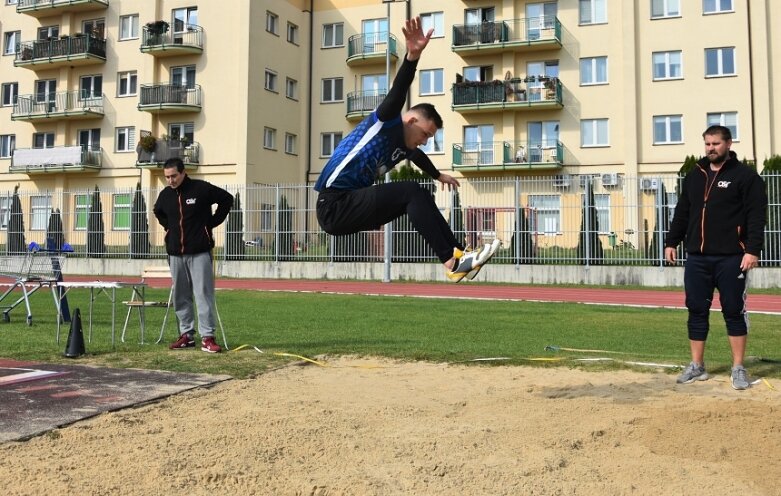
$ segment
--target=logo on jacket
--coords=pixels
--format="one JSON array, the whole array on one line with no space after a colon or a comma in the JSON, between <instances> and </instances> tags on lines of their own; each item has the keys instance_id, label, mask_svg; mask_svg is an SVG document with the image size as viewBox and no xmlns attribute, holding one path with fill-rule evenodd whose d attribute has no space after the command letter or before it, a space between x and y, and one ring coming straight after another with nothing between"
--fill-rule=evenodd
<instances>
[{"instance_id":1,"label":"logo on jacket","mask_svg":"<svg viewBox=\"0 0 781 496\"><path fill-rule=\"evenodd\" d=\"M396 148L393 152L391 158L392 161L395 162L406 155L406 153L403 149L399 148Z\"/></svg>"},{"instance_id":2,"label":"logo on jacket","mask_svg":"<svg viewBox=\"0 0 781 496\"><path fill-rule=\"evenodd\" d=\"M717 183L717 187L720 188L724 188L724 189L728 188L731 183L730 181L720 181Z\"/></svg>"},{"instance_id":3,"label":"logo on jacket","mask_svg":"<svg viewBox=\"0 0 781 496\"><path fill-rule=\"evenodd\" d=\"M187 198L186 200L186 204L189 205L194 205L196 202L196 198Z\"/></svg>"}]
</instances>

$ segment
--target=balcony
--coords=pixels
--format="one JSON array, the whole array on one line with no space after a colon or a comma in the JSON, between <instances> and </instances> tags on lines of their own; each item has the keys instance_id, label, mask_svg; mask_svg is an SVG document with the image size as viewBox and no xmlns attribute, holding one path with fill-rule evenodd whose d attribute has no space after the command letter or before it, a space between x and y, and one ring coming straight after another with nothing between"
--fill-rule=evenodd
<instances>
[{"instance_id":1,"label":"balcony","mask_svg":"<svg viewBox=\"0 0 781 496\"><path fill-rule=\"evenodd\" d=\"M346 62L348 66L352 67L366 65L385 63L386 59L386 49L390 48L390 57L392 62L398 61L397 46L397 41L395 36L386 32L381 32L377 33L365 33L351 36L348 41L348 56Z\"/></svg>"},{"instance_id":2,"label":"balcony","mask_svg":"<svg viewBox=\"0 0 781 496\"><path fill-rule=\"evenodd\" d=\"M108 8L108 0L18 0L16 9L17 13L27 14L36 17L42 17L55 16L64 13L104 10Z\"/></svg>"},{"instance_id":3,"label":"balcony","mask_svg":"<svg viewBox=\"0 0 781 496\"><path fill-rule=\"evenodd\" d=\"M66 36L44 40L21 42L15 56L14 66L38 69L49 69L62 67L81 66L104 63L106 59L106 40L98 38L90 34L82 34L82 35Z\"/></svg>"},{"instance_id":4,"label":"balcony","mask_svg":"<svg viewBox=\"0 0 781 496\"><path fill-rule=\"evenodd\" d=\"M142 41L140 49L141 52L151 54L157 57L165 57L192 54L201 54L203 51L203 39L204 35L202 27L190 24L185 24L182 31L172 32L168 31L169 24L164 21L158 21L148 24L142 28Z\"/></svg>"},{"instance_id":5,"label":"balcony","mask_svg":"<svg viewBox=\"0 0 781 496\"><path fill-rule=\"evenodd\" d=\"M102 169L102 148L93 148L76 145L46 148L16 149L13 153L9 172L14 173L40 174L49 173L94 171Z\"/></svg>"},{"instance_id":6,"label":"balcony","mask_svg":"<svg viewBox=\"0 0 781 496\"><path fill-rule=\"evenodd\" d=\"M11 119L15 121L33 121L45 119L54 120L67 120L100 118L104 117L104 94L96 95L84 94L78 90L68 92L60 92L48 95L43 94L23 95L19 96L12 110Z\"/></svg>"},{"instance_id":7,"label":"balcony","mask_svg":"<svg viewBox=\"0 0 781 496\"><path fill-rule=\"evenodd\" d=\"M542 170L561 169L563 162L563 146L560 141L548 140L529 140L514 143L506 142L480 143L462 143L453 145L453 168L462 171L499 171Z\"/></svg>"},{"instance_id":8,"label":"balcony","mask_svg":"<svg viewBox=\"0 0 781 496\"><path fill-rule=\"evenodd\" d=\"M200 144L196 142L190 143L184 140L172 139L156 139L153 151L145 150L138 146L137 151L138 155L136 163L136 167L141 168L162 168L165 162L171 158L180 158L187 167L191 169L197 167L200 161L199 153L200 151Z\"/></svg>"},{"instance_id":9,"label":"balcony","mask_svg":"<svg viewBox=\"0 0 781 496\"><path fill-rule=\"evenodd\" d=\"M198 84L191 88L186 86L170 84L160 84L156 85L142 85L140 89L140 97L138 106L138 110L154 113L197 112L201 112L201 88Z\"/></svg>"},{"instance_id":10,"label":"balcony","mask_svg":"<svg viewBox=\"0 0 781 496\"><path fill-rule=\"evenodd\" d=\"M472 55L496 53L509 51L522 52L557 49L561 49L561 22L554 16L542 16L531 18L473 24L457 25L453 26L453 41L451 47L453 52Z\"/></svg>"},{"instance_id":11,"label":"balcony","mask_svg":"<svg viewBox=\"0 0 781 496\"><path fill-rule=\"evenodd\" d=\"M526 110L559 109L563 108L563 102L562 98L563 88L559 79L541 76L532 76L525 78L516 78L500 81L474 82L470 81L454 83L452 88L453 98L452 109L461 113L470 113L503 110L512 110L521 111Z\"/></svg>"},{"instance_id":12,"label":"balcony","mask_svg":"<svg viewBox=\"0 0 781 496\"><path fill-rule=\"evenodd\" d=\"M385 97L387 92L386 90L370 90L348 93L347 98L347 108L346 119L351 122L359 121L366 117L375 109L376 109Z\"/></svg>"}]
</instances>

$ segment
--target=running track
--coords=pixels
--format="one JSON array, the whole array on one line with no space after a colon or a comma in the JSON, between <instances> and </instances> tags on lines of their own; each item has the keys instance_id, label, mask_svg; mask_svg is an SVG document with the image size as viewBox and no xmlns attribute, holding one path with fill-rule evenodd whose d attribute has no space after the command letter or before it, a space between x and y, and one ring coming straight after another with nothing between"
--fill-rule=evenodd
<instances>
[{"instance_id":1,"label":"running track","mask_svg":"<svg viewBox=\"0 0 781 496\"><path fill-rule=\"evenodd\" d=\"M220 289L235 289L269 291L383 295L398 296L487 299L522 301L569 302L647 307L684 308L684 295L682 289L678 291L608 289L543 286L502 285L467 283L456 284L434 283L424 283L361 281L250 279L217 279L216 286ZM781 314L781 295L765 295L753 294L749 291L747 308L751 312ZM171 279L146 279L150 287L159 288L169 287ZM720 309L717 294L712 308ZM91 278L69 276L69 279L88 280Z\"/></svg>"}]
</instances>

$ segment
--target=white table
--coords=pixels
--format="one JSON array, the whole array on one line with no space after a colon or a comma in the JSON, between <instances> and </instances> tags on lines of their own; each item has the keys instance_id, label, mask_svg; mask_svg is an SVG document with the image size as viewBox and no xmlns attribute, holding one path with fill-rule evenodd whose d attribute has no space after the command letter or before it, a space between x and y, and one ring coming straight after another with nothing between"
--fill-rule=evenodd
<instances>
[{"instance_id":1,"label":"white table","mask_svg":"<svg viewBox=\"0 0 781 496\"><path fill-rule=\"evenodd\" d=\"M92 332L92 318L93 304L96 298L96 294L104 294L110 301L112 305L111 324L111 336L112 348L115 344L116 298L116 290L128 288L131 289L133 300L137 297L139 301L145 302L145 289L147 284L143 282L103 281L97 281L69 282L58 282L57 286L63 288L57 303L57 342L59 345L60 327L60 323L62 319L61 310L61 299L72 289L89 289L90 293L89 312L89 322L88 341L91 342ZM144 343L144 330L145 326L144 313L144 304L139 308L140 314L141 342Z\"/></svg>"}]
</instances>

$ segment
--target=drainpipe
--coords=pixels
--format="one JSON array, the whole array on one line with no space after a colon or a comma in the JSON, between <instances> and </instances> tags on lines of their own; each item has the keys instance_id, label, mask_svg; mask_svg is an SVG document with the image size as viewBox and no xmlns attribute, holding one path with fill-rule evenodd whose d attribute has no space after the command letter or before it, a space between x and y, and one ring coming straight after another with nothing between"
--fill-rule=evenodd
<instances>
[{"instance_id":1,"label":"drainpipe","mask_svg":"<svg viewBox=\"0 0 781 496\"><path fill-rule=\"evenodd\" d=\"M312 111L313 105L312 98L313 92L312 88L313 80L313 56L314 44L313 9L313 4L314 0L310 0L309 5L309 32L310 38L308 67L308 90L309 96L307 106L308 136L307 135L306 161L305 184L308 184L312 166L311 152L312 148ZM308 192L305 195L305 210L309 211L310 196ZM308 232L309 228L308 224L309 220L309 215L305 215L305 232Z\"/></svg>"},{"instance_id":2,"label":"drainpipe","mask_svg":"<svg viewBox=\"0 0 781 496\"><path fill-rule=\"evenodd\" d=\"M753 71L752 39L751 22L750 2L746 2L748 45L749 80L750 101L751 117L752 141L752 153L755 163L755 167L759 167L756 149L757 138L755 133L756 127L755 104L755 95Z\"/></svg>"}]
</instances>

